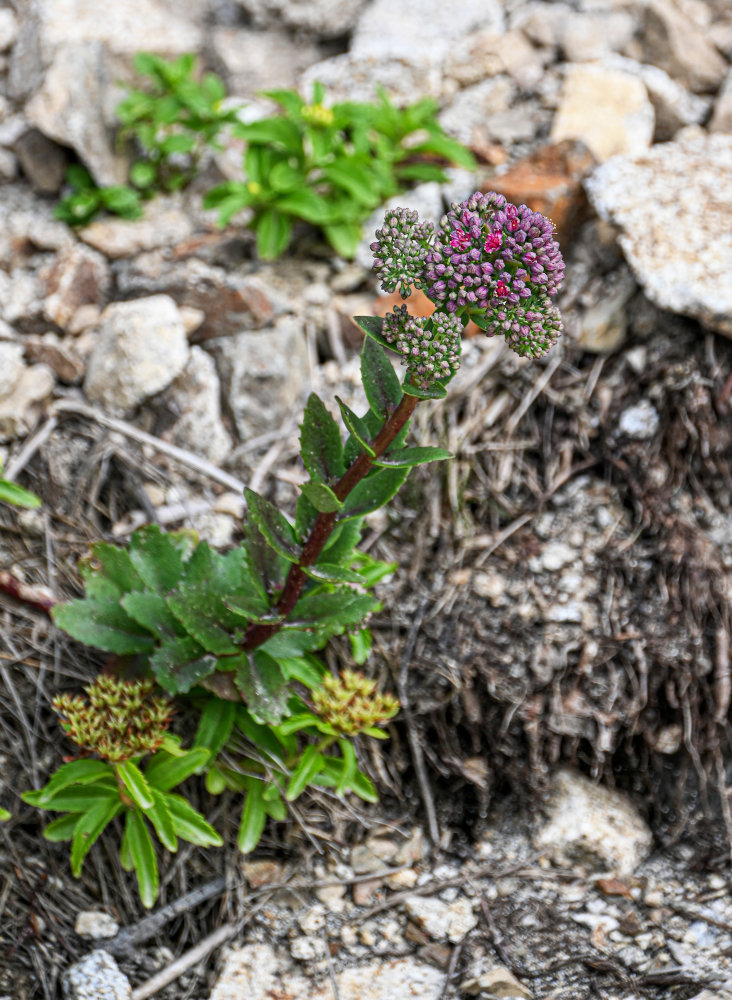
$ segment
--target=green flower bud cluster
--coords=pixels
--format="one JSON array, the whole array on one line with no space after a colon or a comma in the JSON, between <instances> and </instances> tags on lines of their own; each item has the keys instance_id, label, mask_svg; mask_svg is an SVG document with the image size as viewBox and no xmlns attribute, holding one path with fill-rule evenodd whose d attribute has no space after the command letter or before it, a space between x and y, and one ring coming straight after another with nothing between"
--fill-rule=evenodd
<instances>
[{"instance_id":1,"label":"green flower bud cluster","mask_svg":"<svg viewBox=\"0 0 732 1000\"><path fill-rule=\"evenodd\" d=\"M385 317L382 330L384 338L402 357L402 362L407 368L415 386L426 389L439 379L448 379L456 373L460 365L462 322L456 315L445 313L435 313L430 318L412 317L405 306L398 306Z\"/></svg>"},{"instance_id":2,"label":"green flower bud cluster","mask_svg":"<svg viewBox=\"0 0 732 1000\"><path fill-rule=\"evenodd\" d=\"M109 676L101 676L84 689L88 697L64 695L57 696L52 703L69 738L81 748L96 753L109 763L119 763L157 750L162 743L172 715L172 704L165 698L152 695L154 685L152 681L127 681Z\"/></svg>"},{"instance_id":3,"label":"green flower bud cluster","mask_svg":"<svg viewBox=\"0 0 732 1000\"><path fill-rule=\"evenodd\" d=\"M376 240L370 246L375 256L373 270L377 272L381 281L381 287L384 291L393 292L398 286L402 298L407 298L411 293L411 286L420 287L424 277L425 261L434 229L430 222L419 223L417 211L404 208L400 208L386 214L382 228L376 231Z\"/></svg>"},{"instance_id":4,"label":"green flower bud cluster","mask_svg":"<svg viewBox=\"0 0 732 1000\"><path fill-rule=\"evenodd\" d=\"M322 687L315 691L312 696L315 711L321 719L341 734L352 736L384 723L396 715L400 708L398 700L391 695L375 691L377 687L376 682L355 671L344 670L338 678L327 674L322 681Z\"/></svg>"}]
</instances>

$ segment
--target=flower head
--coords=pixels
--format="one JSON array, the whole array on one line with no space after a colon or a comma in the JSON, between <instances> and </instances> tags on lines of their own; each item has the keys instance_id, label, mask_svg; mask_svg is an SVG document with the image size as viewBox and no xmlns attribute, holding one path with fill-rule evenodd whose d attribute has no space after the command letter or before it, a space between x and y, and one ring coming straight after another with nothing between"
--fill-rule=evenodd
<instances>
[{"instance_id":1,"label":"flower head","mask_svg":"<svg viewBox=\"0 0 732 1000\"><path fill-rule=\"evenodd\" d=\"M84 750L94 752L111 763L117 763L158 750L162 742L172 715L172 707L167 699L152 695L153 685L152 681L126 681L110 676L102 675L85 688L88 700L80 696L60 695L53 700L53 708L61 718L63 726L69 738Z\"/></svg>"},{"instance_id":2,"label":"flower head","mask_svg":"<svg viewBox=\"0 0 732 1000\"><path fill-rule=\"evenodd\" d=\"M376 682L357 672L344 670L338 678L327 674L322 681L322 687L314 692L312 696L315 711L324 722L343 735L353 735L384 723L398 713L400 703L393 696L377 692Z\"/></svg>"},{"instance_id":3,"label":"flower head","mask_svg":"<svg viewBox=\"0 0 732 1000\"><path fill-rule=\"evenodd\" d=\"M377 238L370 246L375 258L373 268L381 278L381 287L384 291L392 292L399 286L401 296L406 299L411 293L411 286L420 287L423 281L425 260L434 229L430 222L419 223L417 211L399 208L386 213L383 226L375 234Z\"/></svg>"},{"instance_id":4,"label":"flower head","mask_svg":"<svg viewBox=\"0 0 732 1000\"><path fill-rule=\"evenodd\" d=\"M436 312L429 318L410 316L405 306L398 306L385 317L381 333L395 351L402 355L402 363L406 366L414 384L419 388L426 389L440 379L448 379L456 373L460 364L462 321L457 317L449 314Z\"/></svg>"}]
</instances>

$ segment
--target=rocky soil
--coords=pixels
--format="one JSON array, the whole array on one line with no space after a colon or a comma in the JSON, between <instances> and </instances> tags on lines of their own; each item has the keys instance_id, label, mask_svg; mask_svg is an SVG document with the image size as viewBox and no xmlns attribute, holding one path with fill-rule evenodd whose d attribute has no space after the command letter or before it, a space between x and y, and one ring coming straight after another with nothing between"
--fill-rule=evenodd
<instances>
[{"instance_id":1,"label":"rocky soil","mask_svg":"<svg viewBox=\"0 0 732 1000\"><path fill-rule=\"evenodd\" d=\"M384 798L377 810L315 797L291 822L269 831L259 856L244 861L235 851L236 801L202 803L232 836L218 857L192 852L163 860L162 922L151 930L108 844L74 884L63 851L41 841L39 816L16 797L59 764L59 737L48 703L100 667L51 629L43 615L3 597L0 607L0 803L15 815L0 833L0 995L25 998L378 1000L400 996L722 1000L732 995L732 902L728 892L732 587L732 343L732 14L727 0L467 0L459 5L429 0L118 0L101 15L94 0L0 0L0 452L6 475L43 496L40 512L0 511L0 571L65 598L77 588L76 562L92 538L122 539L145 521L190 528L222 548L238 539L244 483L288 504L304 476L297 459L297 420L309 389L357 402L359 333L348 317L390 308L370 274L369 228L354 262L336 259L306 226L282 261L261 263L243 217L223 231L201 206L202 191L239 170L240 148L218 152L187 191L152 200L138 223L105 217L75 232L52 217L68 162L81 161L101 185L125 181L127 160L114 141L114 110L136 51L197 52L253 117L270 110L257 91L323 81L333 99L370 99L379 83L399 102L434 95L444 129L471 147L481 163L476 175L452 169L447 185L423 184L396 200L433 219L476 188L499 191L553 218L567 261L563 343L541 363L523 363L495 341L470 336L448 405L419 415L414 438L451 447L458 458L442 472L416 474L392 511L373 518L367 545L404 567L384 588L372 667L405 707L387 745L362 750ZM337 643L329 653L334 664L349 656Z\"/></svg>"}]
</instances>

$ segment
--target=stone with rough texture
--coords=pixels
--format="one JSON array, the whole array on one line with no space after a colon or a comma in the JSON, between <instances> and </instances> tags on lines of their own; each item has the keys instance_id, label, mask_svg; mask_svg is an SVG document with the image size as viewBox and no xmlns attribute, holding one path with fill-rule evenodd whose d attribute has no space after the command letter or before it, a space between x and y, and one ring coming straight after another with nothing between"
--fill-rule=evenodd
<instances>
[{"instance_id":1,"label":"stone with rough texture","mask_svg":"<svg viewBox=\"0 0 732 1000\"><path fill-rule=\"evenodd\" d=\"M133 221L112 217L100 219L79 230L79 238L111 259L125 258L161 247L173 246L187 239L193 233L193 222L183 209L179 197L155 197L144 206L143 218Z\"/></svg>"},{"instance_id":2,"label":"stone with rough texture","mask_svg":"<svg viewBox=\"0 0 732 1000\"><path fill-rule=\"evenodd\" d=\"M84 390L89 399L102 404L112 412L124 415L129 414L143 401L166 388L184 368L188 358L188 347L183 323L173 300L164 294L143 299L112 303L102 312L97 344L89 360Z\"/></svg>"},{"instance_id":3,"label":"stone with rough texture","mask_svg":"<svg viewBox=\"0 0 732 1000\"><path fill-rule=\"evenodd\" d=\"M103 911L82 911L77 914L75 925L75 931L79 936L91 939L113 938L119 931L119 924L110 915Z\"/></svg>"},{"instance_id":4,"label":"stone with rough texture","mask_svg":"<svg viewBox=\"0 0 732 1000\"><path fill-rule=\"evenodd\" d=\"M732 133L732 70L730 70L721 89L717 95L714 107L714 112L708 126L710 132L715 132Z\"/></svg>"},{"instance_id":5,"label":"stone with rough texture","mask_svg":"<svg viewBox=\"0 0 732 1000\"><path fill-rule=\"evenodd\" d=\"M17 38L19 29L16 15L8 8L0 9L0 52L4 52L11 48Z\"/></svg>"},{"instance_id":6,"label":"stone with rough texture","mask_svg":"<svg viewBox=\"0 0 732 1000\"><path fill-rule=\"evenodd\" d=\"M0 444L26 435L34 429L40 417L43 403L51 397L55 383L53 372L45 364L35 364L22 370L12 391L0 399Z\"/></svg>"},{"instance_id":7,"label":"stone with rough texture","mask_svg":"<svg viewBox=\"0 0 732 1000\"><path fill-rule=\"evenodd\" d=\"M639 35L645 61L662 69L694 92L712 92L718 89L727 71L726 62L715 46L708 38L704 29L689 18L670 0L651 0L639 7L643 27Z\"/></svg>"},{"instance_id":8,"label":"stone with rough texture","mask_svg":"<svg viewBox=\"0 0 732 1000\"><path fill-rule=\"evenodd\" d=\"M44 310L46 317L63 329L67 328L77 310L84 305L93 304L101 306L105 303L110 289L111 279L109 266L105 258L95 251L78 244L62 250L56 258L45 277L46 295L44 302Z\"/></svg>"},{"instance_id":9,"label":"stone with rough texture","mask_svg":"<svg viewBox=\"0 0 732 1000\"><path fill-rule=\"evenodd\" d=\"M163 436L179 446L207 458L215 464L222 462L232 450L232 440L221 421L220 384L213 359L200 347L192 347L185 367L167 390L163 403L166 410L176 415L175 421L165 432Z\"/></svg>"},{"instance_id":10,"label":"stone with rough texture","mask_svg":"<svg viewBox=\"0 0 732 1000\"><path fill-rule=\"evenodd\" d=\"M290 317L283 317L274 327L256 332L243 332L235 336L216 339L208 342L207 346L215 356L228 408L234 419L238 435L242 440L281 427L300 405L308 372L306 344L301 322Z\"/></svg>"},{"instance_id":11,"label":"stone with rough texture","mask_svg":"<svg viewBox=\"0 0 732 1000\"><path fill-rule=\"evenodd\" d=\"M479 29L489 27L502 32L504 25L502 5L496 0L464 0L459 4L445 4L443 0L402 0L397 5L391 0L373 0L365 8L359 19L351 39L350 51L355 57L402 58L411 61L442 61L448 54L451 46L459 39Z\"/></svg>"},{"instance_id":12,"label":"stone with rough texture","mask_svg":"<svg viewBox=\"0 0 732 1000\"><path fill-rule=\"evenodd\" d=\"M319 37L332 38L345 34L353 28L367 0L307 0L307 2L288 0L239 0L240 4L251 18L256 26L266 28L280 28L284 26L291 29L300 30Z\"/></svg>"},{"instance_id":13,"label":"stone with rough texture","mask_svg":"<svg viewBox=\"0 0 732 1000\"><path fill-rule=\"evenodd\" d=\"M24 368L23 359L23 345L9 342L0 342L0 398L9 395L12 391Z\"/></svg>"},{"instance_id":14,"label":"stone with rough texture","mask_svg":"<svg viewBox=\"0 0 732 1000\"><path fill-rule=\"evenodd\" d=\"M597 292L589 303L582 302L584 307L578 320L576 328L571 331L579 346L594 353L603 353L615 350L626 340L628 317L628 305L637 288L636 282L629 270L623 265L614 272L591 283L592 290Z\"/></svg>"},{"instance_id":15,"label":"stone with rough texture","mask_svg":"<svg viewBox=\"0 0 732 1000\"><path fill-rule=\"evenodd\" d=\"M62 987L66 1000L131 1000L131 986L126 976L122 973L113 957L106 951L100 949L92 952L65 971L62 981Z\"/></svg>"},{"instance_id":16,"label":"stone with rough texture","mask_svg":"<svg viewBox=\"0 0 732 1000\"><path fill-rule=\"evenodd\" d=\"M536 848L547 853L555 863L564 866L578 866L588 872L608 871L624 877L632 874L651 849L652 837L650 829L627 798L619 793L595 784L577 772L561 769L553 780L553 792L548 812L548 819L535 838Z\"/></svg>"},{"instance_id":17,"label":"stone with rough texture","mask_svg":"<svg viewBox=\"0 0 732 1000\"><path fill-rule=\"evenodd\" d=\"M35 190L42 194L57 194L63 185L67 166L67 153L61 146L49 139L37 129L28 129L21 134L13 145L13 150L18 159L22 172Z\"/></svg>"},{"instance_id":18,"label":"stone with rough texture","mask_svg":"<svg viewBox=\"0 0 732 1000\"><path fill-rule=\"evenodd\" d=\"M23 344L27 358L34 362L40 362L52 369L59 381L69 384L77 384L82 380L85 372L85 364L83 359L76 349L51 331L41 336L27 335L24 339Z\"/></svg>"},{"instance_id":19,"label":"stone with rough texture","mask_svg":"<svg viewBox=\"0 0 732 1000\"><path fill-rule=\"evenodd\" d=\"M485 998L525 998L530 999L533 995L530 989L525 986L505 967L498 966L476 977L464 981L460 987L463 992Z\"/></svg>"},{"instance_id":20,"label":"stone with rough texture","mask_svg":"<svg viewBox=\"0 0 732 1000\"><path fill-rule=\"evenodd\" d=\"M560 51L568 62L578 63L602 58L611 53L622 51L635 34L636 28L636 18L627 10L589 10L578 12L570 11L557 22L557 40Z\"/></svg>"},{"instance_id":21,"label":"stone with rough texture","mask_svg":"<svg viewBox=\"0 0 732 1000\"><path fill-rule=\"evenodd\" d=\"M643 399L636 404L626 409L621 413L618 423L618 430L621 435L637 440L648 440L654 437L658 430L660 422L659 414L650 401Z\"/></svg>"},{"instance_id":22,"label":"stone with rough texture","mask_svg":"<svg viewBox=\"0 0 732 1000\"><path fill-rule=\"evenodd\" d=\"M517 205L525 203L533 210L550 218L556 227L560 241L564 246L571 239L586 214L587 201L581 182L596 163L594 156L581 141L567 139L559 143L539 147L504 173L493 177L483 185L483 191L493 190L504 194L508 200Z\"/></svg>"},{"instance_id":23,"label":"stone with rough texture","mask_svg":"<svg viewBox=\"0 0 732 1000\"><path fill-rule=\"evenodd\" d=\"M552 124L551 139L556 142L567 138L583 140L600 162L620 153L637 155L650 147L654 131L654 112L643 83L630 73L590 63L570 66L565 80L561 101Z\"/></svg>"},{"instance_id":24,"label":"stone with rough texture","mask_svg":"<svg viewBox=\"0 0 732 1000\"><path fill-rule=\"evenodd\" d=\"M439 122L446 132L465 145L473 147L486 145L494 140L494 134L491 130L491 121L496 115L507 112L516 94L516 85L507 75L500 75L480 82L459 92L455 98L438 116Z\"/></svg>"},{"instance_id":25,"label":"stone with rough texture","mask_svg":"<svg viewBox=\"0 0 732 1000\"><path fill-rule=\"evenodd\" d=\"M322 51L318 46L302 39L295 41L280 31L257 31L241 28L219 27L212 31L212 43L214 51L220 61L230 93L245 97L253 97L257 91L270 89L294 87L299 73L322 59Z\"/></svg>"},{"instance_id":26,"label":"stone with rough texture","mask_svg":"<svg viewBox=\"0 0 732 1000\"><path fill-rule=\"evenodd\" d=\"M681 142L660 144L641 157L616 157L596 169L585 182L586 191L600 216L621 228L619 243L630 266L647 296L660 308L690 316L710 328L732 337L732 222L732 136L718 133Z\"/></svg>"},{"instance_id":27,"label":"stone with rough texture","mask_svg":"<svg viewBox=\"0 0 732 1000\"><path fill-rule=\"evenodd\" d=\"M529 89L536 85L541 78L545 61L542 52L531 44L522 31L515 29L506 33L489 28L474 32L458 40L451 46L444 65L444 73L462 87L479 83L491 77L504 73L509 75L520 86Z\"/></svg>"},{"instance_id":28,"label":"stone with rough texture","mask_svg":"<svg viewBox=\"0 0 732 1000\"><path fill-rule=\"evenodd\" d=\"M298 81L298 87L303 94L310 95L314 81L319 81L325 86L330 102L355 101L372 101L377 99L376 85L377 81L393 101L399 104L412 103L425 96L437 97L442 91L442 77L438 67L414 62L408 59L391 59L378 56L356 56L349 51L324 60L310 67L301 74Z\"/></svg>"},{"instance_id":29,"label":"stone with rough texture","mask_svg":"<svg viewBox=\"0 0 732 1000\"><path fill-rule=\"evenodd\" d=\"M473 905L468 899L461 897L450 903L432 897L414 896L406 899L404 904L406 912L412 920L432 938L439 941L446 939L453 943L461 941L469 931L477 925L478 919L473 909Z\"/></svg>"},{"instance_id":30,"label":"stone with rough texture","mask_svg":"<svg viewBox=\"0 0 732 1000\"><path fill-rule=\"evenodd\" d=\"M229 952L226 958L223 970L209 1000L272 1000L276 997L282 1000L333 1000L333 988L328 980L315 985L298 971L293 970L291 960L284 953L275 951L269 944L251 944ZM339 1000L438 1000L441 994L445 973L432 966L411 958L388 959L348 968L334 974Z\"/></svg>"}]
</instances>

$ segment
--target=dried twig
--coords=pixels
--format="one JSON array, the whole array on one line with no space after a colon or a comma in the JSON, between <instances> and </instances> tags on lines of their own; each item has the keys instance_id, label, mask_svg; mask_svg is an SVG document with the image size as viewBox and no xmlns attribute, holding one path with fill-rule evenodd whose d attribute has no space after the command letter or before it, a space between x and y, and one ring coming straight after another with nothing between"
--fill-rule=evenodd
<instances>
[{"instance_id":1,"label":"dried twig","mask_svg":"<svg viewBox=\"0 0 732 1000\"><path fill-rule=\"evenodd\" d=\"M229 922L211 933L196 945L139 987L132 991L131 1000L145 1000L166 987L190 968L195 965L224 943L236 933L238 926Z\"/></svg>"}]
</instances>

